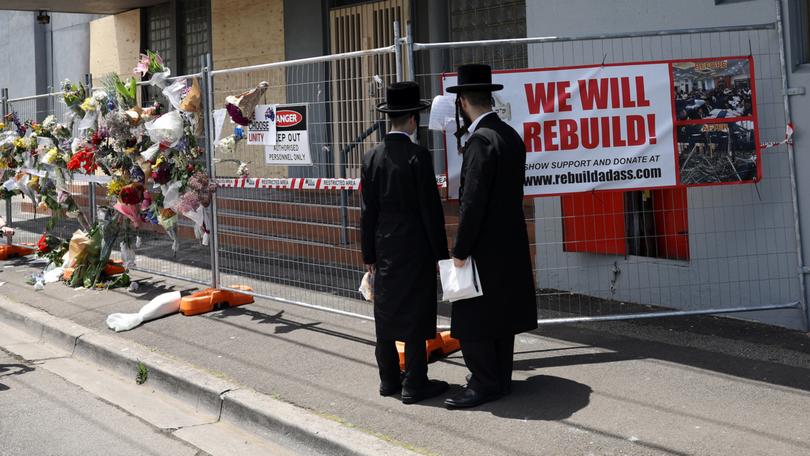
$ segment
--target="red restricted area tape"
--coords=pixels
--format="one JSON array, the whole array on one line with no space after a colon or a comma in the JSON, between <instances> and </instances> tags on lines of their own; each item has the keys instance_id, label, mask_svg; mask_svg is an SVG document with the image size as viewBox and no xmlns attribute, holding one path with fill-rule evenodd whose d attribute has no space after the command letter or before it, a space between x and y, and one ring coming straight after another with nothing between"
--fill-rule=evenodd
<instances>
[{"instance_id":1,"label":"red restricted area tape","mask_svg":"<svg viewBox=\"0 0 810 456\"><path fill-rule=\"evenodd\" d=\"M792 123L788 123L786 127L786 135L784 141L774 142L767 142L762 144L760 148L765 149L779 146L783 144L792 144L792 137L794 133L794 128Z\"/></svg>"},{"instance_id":2,"label":"red restricted area tape","mask_svg":"<svg viewBox=\"0 0 810 456\"><path fill-rule=\"evenodd\" d=\"M264 189L319 190L360 190L360 178L256 178L242 177L240 178L217 178L218 187L229 188ZM446 188L447 184L447 178L443 175L437 175L436 178L438 188Z\"/></svg>"}]
</instances>

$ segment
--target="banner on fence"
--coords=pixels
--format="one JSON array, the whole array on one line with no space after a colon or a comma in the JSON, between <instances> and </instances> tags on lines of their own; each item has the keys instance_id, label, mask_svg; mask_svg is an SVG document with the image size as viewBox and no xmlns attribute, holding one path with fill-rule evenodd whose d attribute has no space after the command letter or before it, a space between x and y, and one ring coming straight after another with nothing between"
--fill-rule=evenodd
<instances>
[{"instance_id":1,"label":"banner on fence","mask_svg":"<svg viewBox=\"0 0 810 456\"><path fill-rule=\"evenodd\" d=\"M265 163L272 165L312 165L308 132L307 115L307 105L303 104L277 105L275 120L276 136L276 141L274 145L265 147Z\"/></svg>"},{"instance_id":2,"label":"banner on fence","mask_svg":"<svg viewBox=\"0 0 810 456\"><path fill-rule=\"evenodd\" d=\"M693 185L750 182L758 177L758 153L751 58L729 58L600 65L560 68L495 71L492 82L504 85L504 90L493 93L494 111L521 135L527 152L525 196L543 196L601 190L648 189L687 184ZM457 153L455 141L447 140L449 198L457 198L462 157ZM456 85L456 74L444 74L443 87Z\"/></svg>"}]
</instances>

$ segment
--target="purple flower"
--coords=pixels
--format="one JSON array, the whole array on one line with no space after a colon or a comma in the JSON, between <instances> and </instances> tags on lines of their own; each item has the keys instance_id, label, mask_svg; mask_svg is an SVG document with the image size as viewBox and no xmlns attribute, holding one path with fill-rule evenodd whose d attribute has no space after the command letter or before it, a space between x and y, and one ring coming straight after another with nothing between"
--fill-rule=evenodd
<instances>
[{"instance_id":1,"label":"purple flower","mask_svg":"<svg viewBox=\"0 0 810 456\"><path fill-rule=\"evenodd\" d=\"M251 120L244 117L240 109L236 105L232 104L227 104L226 107L227 111L231 118L234 122L240 125L246 126L250 124Z\"/></svg>"},{"instance_id":2,"label":"purple flower","mask_svg":"<svg viewBox=\"0 0 810 456\"><path fill-rule=\"evenodd\" d=\"M134 164L130 170L130 178L131 178L133 182L143 183L145 179L145 175L143 171L139 166L135 165Z\"/></svg>"}]
</instances>

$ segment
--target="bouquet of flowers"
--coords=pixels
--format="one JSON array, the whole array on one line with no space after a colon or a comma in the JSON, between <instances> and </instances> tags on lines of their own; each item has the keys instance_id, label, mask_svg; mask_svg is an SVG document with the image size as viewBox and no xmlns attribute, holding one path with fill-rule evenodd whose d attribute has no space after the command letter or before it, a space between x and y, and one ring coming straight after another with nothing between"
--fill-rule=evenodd
<instances>
[{"instance_id":1,"label":"bouquet of flowers","mask_svg":"<svg viewBox=\"0 0 810 456\"><path fill-rule=\"evenodd\" d=\"M37 243L37 256L46 258L57 267L61 266L65 255L67 253L69 244L64 240L50 234L44 233Z\"/></svg>"}]
</instances>

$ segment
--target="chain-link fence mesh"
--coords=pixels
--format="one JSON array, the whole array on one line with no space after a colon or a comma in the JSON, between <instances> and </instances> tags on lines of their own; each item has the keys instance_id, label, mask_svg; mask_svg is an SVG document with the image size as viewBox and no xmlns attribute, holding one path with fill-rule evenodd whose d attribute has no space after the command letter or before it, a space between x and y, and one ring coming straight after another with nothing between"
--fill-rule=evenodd
<instances>
[{"instance_id":1,"label":"chain-link fence mesh","mask_svg":"<svg viewBox=\"0 0 810 456\"><path fill-rule=\"evenodd\" d=\"M650 313L663 308L690 310L763 307L803 301L799 277L789 158L784 145L762 151L762 180L757 184L580 194L526 199L525 210L535 271L541 319ZM220 285L246 284L259 295L369 318L373 307L360 299L357 290L363 271L359 240L359 193L355 186L363 154L381 139L385 131L384 117L374 109L385 97L385 87L397 78L394 46L370 51L211 72L211 106L206 108L206 121L217 130L211 133L217 140L235 134L235 124L220 112L227 97L252 89L265 80L269 86L259 103L277 105L277 111L304 106L309 163L293 165L275 163L264 146L238 141L233 149L218 146L213 155L215 177L232 183L218 188L216 216ZM775 26L765 25L742 30L670 32L647 36L538 41L494 45L483 42L417 45L415 53L402 55L409 72L411 59L425 98L441 93L442 75L465 63L486 63L499 70L748 55L754 56L760 141L781 141L785 132L779 40ZM212 264L210 248L195 241L189 220L180 220L180 252L172 252L170 239L159 229L144 229L137 258L140 269L209 284ZM30 201L17 196L11 201L13 226L18 229L17 242L35 242L49 219ZM11 100L6 108L24 119L42 120L51 113L62 119L67 110L58 95ZM434 153L437 172L446 173L444 136L422 128L419 137ZM447 201L444 207L451 246L458 221L457 202ZM89 204L89 184L72 184L80 205ZM348 178L346 190L319 187L319 180ZM96 186L96 204L109 204L104 186ZM68 234L78 226L66 219L58 229ZM692 144L679 144L686 151L697 150Z\"/></svg>"},{"instance_id":2,"label":"chain-link fence mesh","mask_svg":"<svg viewBox=\"0 0 810 456\"><path fill-rule=\"evenodd\" d=\"M381 139L385 131L384 117L374 108L385 97L385 87L394 81L394 51L390 49L357 57L335 56L326 61L283 64L247 71L239 70L214 71L213 82L214 107L222 108L226 96L238 94L254 88L263 80L270 84L259 104L278 105L276 111L279 116L286 110L304 107L308 143L300 143L311 159L311 164L292 166L274 164L275 158L266 156L265 146L247 144L247 140L239 141L233 150L217 149L214 158L217 178L238 178L240 166L246 166L251 178L276 178L275 185L284 186L294 181L299 188L220 188L217 194L220 267L222 285L247 284L260 295L367 316L371 316L371 306L361 300L357 289L363 273L359 241L359 192L355 190L323 189L317 184L324 179L341 178L358 179L363 155ZM219 136L224 138L234 133L235 124L227 119Z\"/></svg>"},{"instance_id":3,"label":"chain-link fence mesh","mask_svg":"<svg viewBox=\"0 0 810 456\"><path fill-rule=\"evenodd\" d=\"M795 219L792 207L791 174L786 146L762 151L762 180L756 184L577 194L526 199L525 210L533 254L541 318L611 315L657 311L662 307L688 310L746 308L802 302L796 252ZM457 63L487 63L497 70L516 70L512 56L526 52L528 69L697 58L752 55L755 63L756 97L761 141L782 141L785 137L785 118L781 83L780 42L773 24L735 31L663 33L657 36L642 36L492 45L472 43L422 49L416 44L416 81L440 95L443 73L455 71ZM439 166L444 166L444 137L436 134L427 135ZM448 203L448 233L455 233L456 203ZM687 125L675 127L682 153L689 146L683 138ZM723 153L713 147L699 152ZM746 141L754 141L750 132Z\"/></svg>"}]
</instances>

